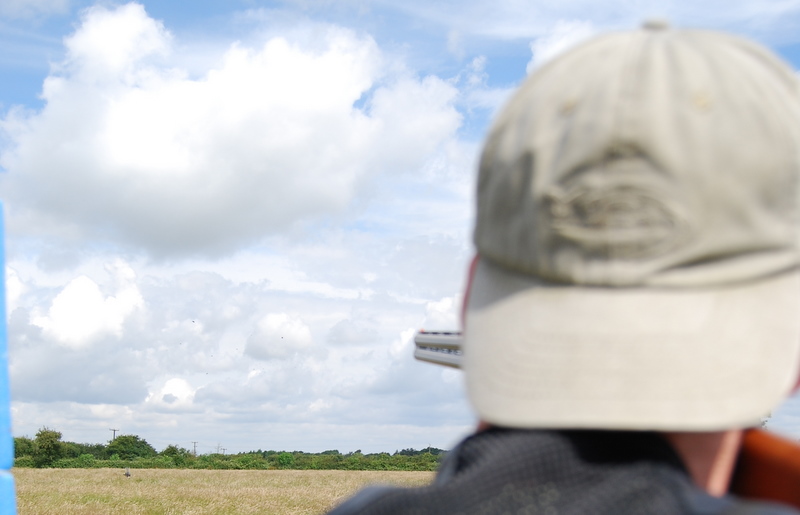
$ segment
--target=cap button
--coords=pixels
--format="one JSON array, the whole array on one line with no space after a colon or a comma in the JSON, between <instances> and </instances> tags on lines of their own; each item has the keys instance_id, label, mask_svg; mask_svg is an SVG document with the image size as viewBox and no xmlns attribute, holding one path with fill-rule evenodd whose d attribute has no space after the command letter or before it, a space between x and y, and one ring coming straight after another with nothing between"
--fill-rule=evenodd
<instances>
[{"instance_id":1,"label":"cap button","mask_svg":"<svg viewBox=\"0 0 800 515\"><path fill-rule=\"evenodd\" d=\"M664 19L653 18L645 20L642 24L642 28L646 30L651 30L656 31L669 29L669 22Z\"/></svg>"}]
</instances>

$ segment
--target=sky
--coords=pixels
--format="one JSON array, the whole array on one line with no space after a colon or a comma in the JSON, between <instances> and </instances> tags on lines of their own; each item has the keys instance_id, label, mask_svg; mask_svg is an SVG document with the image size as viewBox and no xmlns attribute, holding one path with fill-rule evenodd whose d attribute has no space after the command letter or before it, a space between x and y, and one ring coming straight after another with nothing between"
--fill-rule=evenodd
<instances>
[{"instance_id":1,"label":"sky","mask_svg":"<svg viewBox=\"0 0 800 515\"><path fill-rule=\"evenodd\" d=\"M9 349L14 436L33 436L44 425L61 431L66 441L104 444L115 434L137 434L159 450L173 444L202 453L272 450L393 452L405 448L450 448L476 424L463 392L461 373L413 360L413 335L419 329L457 329L466 266L473 253L471 235L476 157L493 115L527 74L568 47L601 31L636 27L644 18L664 18L676 26L725 30L756 39L800 68L800 1L607 1L349 0L144 0L131 3L76 0L0 0L0 194L5 210ZM796 397L774 412L769 426L800 438L800 402Z\"/></svg>"}]
</instances>

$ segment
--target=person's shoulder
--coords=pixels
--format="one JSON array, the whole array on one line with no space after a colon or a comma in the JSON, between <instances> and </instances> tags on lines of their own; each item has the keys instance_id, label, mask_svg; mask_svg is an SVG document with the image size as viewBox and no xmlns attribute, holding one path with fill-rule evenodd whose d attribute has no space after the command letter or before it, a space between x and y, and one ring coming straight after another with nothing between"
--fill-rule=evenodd
<instances>
[{"instance_id":1,"label":"person's shoulder","mask_svg":"<svg viewBox=\"0 0 800 515\"><path fill-rule=\"evenodd\" d=\"M713 497L703 492L700 492L691 499L691 513L701 515L800 515L800 511L786 505L771 502L748 500L732 496L718 497Z\"/></svg>"}]
</instances>

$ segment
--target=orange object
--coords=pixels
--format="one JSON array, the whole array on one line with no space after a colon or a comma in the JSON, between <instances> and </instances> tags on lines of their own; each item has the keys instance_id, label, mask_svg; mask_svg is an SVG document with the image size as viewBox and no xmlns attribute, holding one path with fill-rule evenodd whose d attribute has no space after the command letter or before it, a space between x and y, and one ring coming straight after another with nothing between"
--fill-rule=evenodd
<instances>
[{"instance_id":1,"label":"orange object","mask_svg":"<svg viewBox=\"0 0 800 515\"><path fill-rule=\"evenodd\" d=\"M739 457L731 484L731 493L746 498L779 502L800 508L800 444L762 430L752 429L745 432Z\"/></svg>"}]
</instances>

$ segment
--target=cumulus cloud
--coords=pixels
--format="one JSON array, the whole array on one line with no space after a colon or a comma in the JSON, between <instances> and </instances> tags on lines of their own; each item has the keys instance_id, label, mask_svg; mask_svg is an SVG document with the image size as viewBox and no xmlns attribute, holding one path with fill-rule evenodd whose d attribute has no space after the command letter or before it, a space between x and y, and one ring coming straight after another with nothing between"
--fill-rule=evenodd
<instances>
[{"instance_id":1,"label":"cumulus cloud","mask_svg":"<svg viewBox=\"0 0 800 515\"><path fill-rule=\"evenodd\" d=\"M17 402L67 402L79 404L120 404L135 405L145 399L147 394L146 384L150 375L146 361L141 354L129 346L123 346L115 339L96 342L92 347L82 348L66 347L44 335L42 330L28 321L25 310L21 307L9 319L9 343L12 398ZM16 423L26 426L48 423L44 420L32 421L17 419Z\"/></svg>"},{"instance_id":2,"label":"cumulus cloud","mask_svg":"<svg viewBox=\"0 0 800 515\"><path fill-rule=\"evenodd\" d=\"M339 321L328 331L327 341L336 345L361 345L373 343L378 339L378 331L371 321L359 319L346 318Z\"/></svg>"},{"instance_id":3,"label":"cumulus cloud","mask_svg":"<svg viewBox=\"0 0 800 515\"><path fill-rule=\"evenodd\" d=\"M424 322L424 328L431 330L458 330L461 325L459 318L462 301L460 295L443 298L438 301L432 301L427 303L426 308L426 314Z\"/></svg>"},{"instance_id":4,"label":"cumulus cloud","mask_svg":"<svg viewBox=\"0 0 800 515\"><path fill-rule=\"evenodd\" d=\"M41 328L45 336L53 339L70 348L80 348L89 345L101 337L110 335L119 338L122 334L122 326L128 316L134 311L143 307L143 299L135 283L135 273L126 263L118 262L110 267L116 281L116 291L111 295L106 296L95 281L86 276L80 276L72 280L53 300L46 314L34 314L31 319L32 324Z\"/></svg>"},{"instance_id":5,"label":"cumulus cloud","mask_svg":"<svg viewBox=\"0 0 800 515\"><path fill-rule=\"evenodd\" d=\"M74 278L64 273L37 275L22 266L17 274L27 287L10 322L13 396L20 409L15 422L18 431L34 431L43 424L53 424L67 432L85 426L81 434L91 434L92 426L121 428L164 446L186 438L205 440L216 431L224 431L223 443L230 442L232 432L253 434L240 436L255 448L281 444L259 439L277 424L315 424L282 441L290 448L314 449L314 445L337 446L340 438L311 440L320 424L336 424L335 433L349 432L356 425L390 424L435 426L440 443L455 422L469 424L458 377L412 358L413 334L419 327L450 327L458 308L452 293L460 288L467 252L457 240L446 238L400 240L384 233L365 239L357 234L337 235L333 233L306 245L279 246L282 259L255 254L228 261L185 264L177 267L136 265L141 268L134 279L147 309L136 309L125 320L121 339L109 331L88 346L70 347L46 335L43 328L32 323L29 308L46 315L52 302ZM125 280L111 273L101 274L89 266L83 275L91 278L105 299L116 296ZM380 433L357 445L361 449L394 450L397 432L385 425ZM330 296L329 292L357 290L368 284L373 296ZM447 272L426 269L425 262L447 267ZM57 413L78 413L83 419L71 421ZM35 409L33 403L49 403L50 411ZM106 434L78 439L99 442ZM131 415L112 407L129 406ZM68 277L58 287L57 276Z\"/></svg>"},{"instance_id":6,"label":"cumulus cloud","mask_svg":"<svg viewBox=\"0 0 800 515\"><path fill-rule=\"evenodd\" d=\"M139 4L88 8L65 41L65 57L54 65L42 91L43 108L10 110L0 122L0 196L7 200L9 336L16 434L33 433L43 425L55 426L72 441L104 441L111 426L146 438L157 447L199 439L198 452L207 452L213 434L233 451L286 445L288 449L322 450L357 441L355 448L378 451L443 444L467 418L458 377L412 359L412 332L429 323L449 325L469 252L467 229L477 143L461 141L464 104L486 110L491 102L471 102L462 92L487 90L486 59L477 58L458 79L420 74L365 33L304 20L266 26L267 19L247 20L260 26L235 44L209 38L201 49L150 17ZM424 441L405 441L405 434L421 435L418 424L426 426Z\"/></svg>"},{"instance_id":7,"label":"cumulus cloud","mask_svg":"<svg viewBox=\"0 0 800 515\"><path fill-rule=\"evenodd\" d=\"M361 187L377 175L402 172L421 165L437 147L452 138L462 119L454 105L458 90L446 82L433 76L418 78L397 67L383 66L384 57L372 39L332 26L325 27L321 45L297 42L275 35L260 47L233 44L214 68L192 77L174 55L174 37L137 3L114 8L89 8L76 32L65 40L67 55L45 82L42 95L46 105L38 112L11 111L0 126L10 144L0 155L0 163L8 172L0 186L5 196L14 196L15 220L27 220L29 231L47 231L48 238L99 237L123 247L145 250L156 257L227 254L302 220L347 210Z\"/></svg>"},{"instance_id":8,"label":"cumulus cloud","mask_svg":"<svg viewBox=\"0 0 800 515\"><path fill-rule=\"evenodd\" d=\"M468 110L479 109L487 109L490 113L494 113L506 100L513 90L513 87L503 87L497 88L488 86L489 75L486 69L488 61L487 56L479 56L472 59L467 65L458 78L463 81L462 94L466 106Z\"/></svg>"},{"instance_id":9,"label":"cumulus cloud","mask_svg":"<svg viewBox=\"0 0 800 515\"><path fill-rule=\"evenodd\" d=\"M409 328L402 331L389 347L389 353L394 360L407 360L411 353L414 345L413 338L417 331L415 328Z\"/></svg>"},{"instance_id":10,"label":"cumulus cloud","mask_svg":"<svg viewBox=\"0 0 800 515\"><path fill-rule=\"evenodd\" d=\"M309 327L298 317L283 313L270 313L259 321L254 332L248 338L245 352L252 357L263 360L274 359L285 359L309 349L313 344L313 339Z\"/></svg>"},{"instance_id":11,"label":"cumulus cloud","mask_svg":"<svg viewBox=\"0 0 800 515\"><path fill-rule=\"evenodd\" d=\"M195 390L188 381L182 378L170 378L164 382L161 386L151 390L145 402L155 409L161 411L173 412L176 411L185 411L192 408L192 406L195 394Z\"/></svg>"},{"instance_id":12,"label":"cumulus cloud","mask_svg":"<svg viewBox=\"0 0 800 515\"><path fill-rule=\"evenodd\" d=\"M10 313L16 309L19 300L25 291L26 287L19 277L16 271L10 267L6 267L5 276L6 311Z\"/></svg>"}]
</instances>

